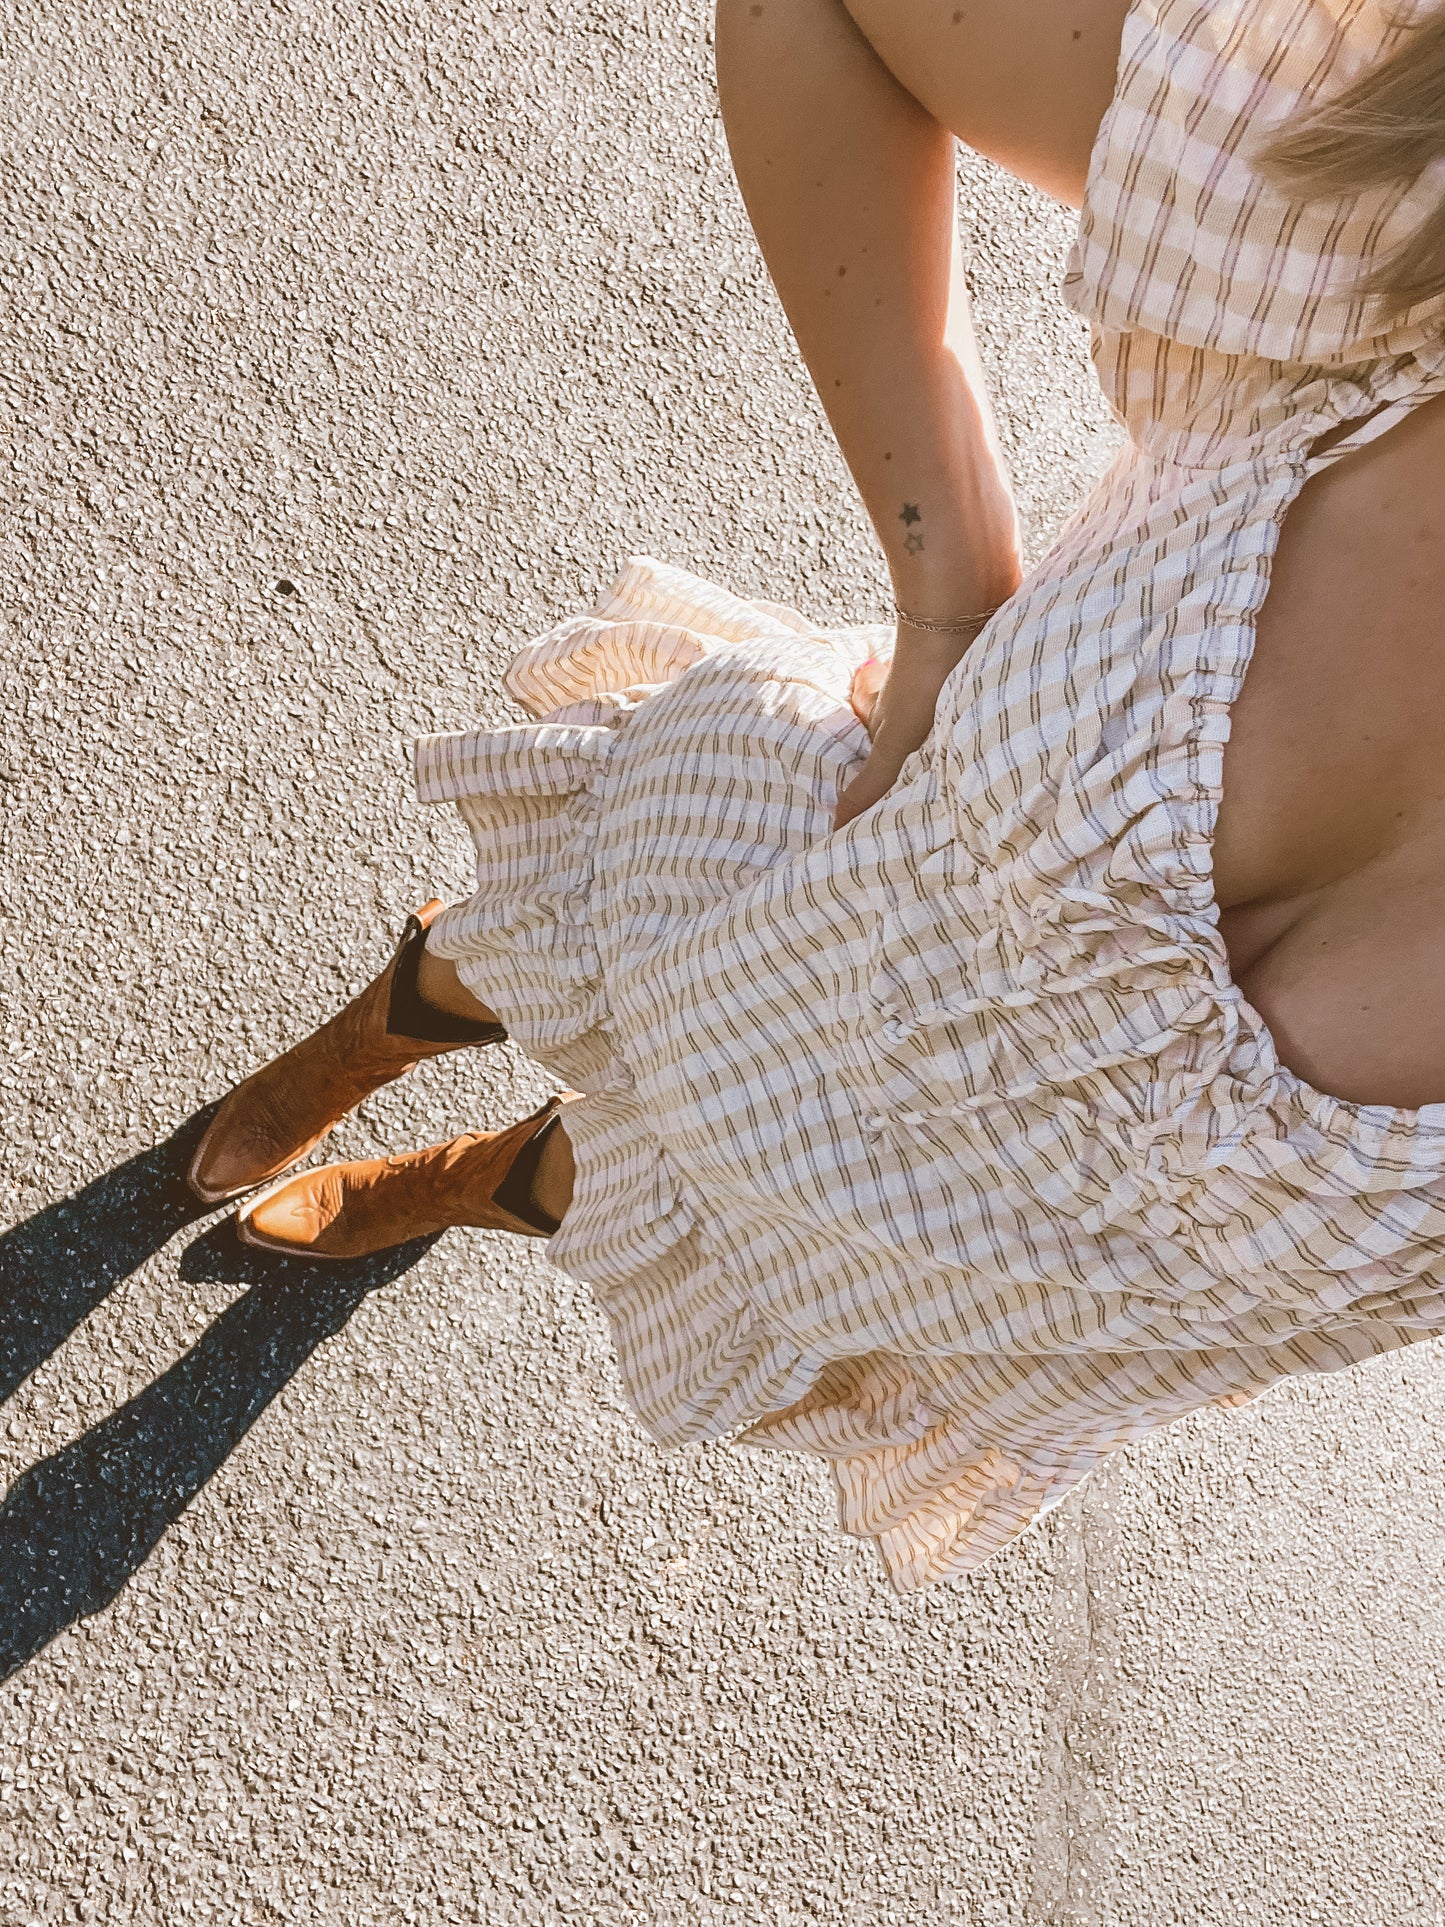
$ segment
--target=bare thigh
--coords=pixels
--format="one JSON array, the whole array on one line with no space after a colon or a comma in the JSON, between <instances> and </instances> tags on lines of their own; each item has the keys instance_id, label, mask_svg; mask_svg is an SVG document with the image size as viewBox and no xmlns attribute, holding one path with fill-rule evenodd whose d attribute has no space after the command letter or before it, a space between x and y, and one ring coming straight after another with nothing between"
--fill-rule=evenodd
<instances>
[{"instance_id":1,"label":"bare thigh","mask_svg":"<svg viewBox=\"0 0 1445 1927\"><path fill-rule=\"evenodd\" d=\"M938 121L971 147L1076 208L1082 202L1089 160L1102 116L1114 92L1123 25L1130 0L921 0L844 0L850 15L889 70Z\"/></svg>"},{"instance_id":2,"label":"bare thigh","mask_svg":"<svg viewBox=\"0 0 1445 1927\"><path fill-rule=\"evenodd\" d=\"M1234 708L1214 854L1214 880L1234 975L1274 1031L1283 1061L1319 1088L1350 1100L1408 1106L1445 1100L1445 401L1423 403L1405 422L1309 482L1284 524L1245 686Z\"/></svg>"}]
</instances>

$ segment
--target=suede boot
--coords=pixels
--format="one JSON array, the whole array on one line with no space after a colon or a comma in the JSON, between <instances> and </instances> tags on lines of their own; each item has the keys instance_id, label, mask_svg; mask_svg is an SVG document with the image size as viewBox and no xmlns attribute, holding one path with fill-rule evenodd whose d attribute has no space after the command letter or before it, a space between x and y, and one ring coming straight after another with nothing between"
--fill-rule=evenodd
<instances>
[{"instance_id":1,"label":"suede boot","mask_svg":"<svg viewBox=\"0 0 1445 1927\"><path fill-rule=\"evenodd\" d=\"M501 1024L468 1022L423 1003L416 990L416 976L427 930L444 905L434 899L411 917L393 959L374 981L323 1027L243 1081L225 1098L196 1151L188 1172L189 1188L206 1204L219 1204L276 1178L302 1159L362 1100L421 1061L467 1045L486 1045L506 1038Z\"/></svg>"},{"instance_id":2,"label":"suede boot","mask_svg":"<svg viewBox=\"0 0 1445 1927\"><path fill-rule=\"evenodd\" d=\"M244 1206L237 1219L238 1236L246 1243L287 1256L336 1261L354 1260L459 1225L498 1229L531 1236L546 1236L558 1226L525 1197L511 1198L512 1210L496 1201L514 1165L554 1123L563 1098L554 1097L536 1112L498 1133L470 1133L411 1153L331 1165L298 1174Z\"/></svg>"}]
</instances>

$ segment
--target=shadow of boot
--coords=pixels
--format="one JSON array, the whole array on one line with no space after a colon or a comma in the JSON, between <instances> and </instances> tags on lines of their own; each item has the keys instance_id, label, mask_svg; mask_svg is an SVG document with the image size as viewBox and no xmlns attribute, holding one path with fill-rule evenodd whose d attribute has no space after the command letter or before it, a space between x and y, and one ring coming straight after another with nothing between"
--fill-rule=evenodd
<instances>
[{"instance_id":1,"label":"shadow of boot","mask_svg":"<svg viewBox=\"0 0 1445 1927\"><path fill-rule=\"evenodd\" d=\"M196 1241L182 1257L183 1278L250 1282L250 1289L215 1320L195 1346L162 1377L77 1440L21 1475L0 1505L0 1678L9 1677L66 1627L108 1605L278 1391L293 1377L320 1342L340 1330L368 1292L392 1281L413 1266L434 1240L421 1240L358 1263L325 1267L280 1261L239 1244L229 1222Z\"/></svg>"},{"instance_id":2,"label":"shadow of boot","mask_svg":"<svg viewBox=\"0 0 1445 1927\"><path fill-rule=\"evenodd\" d=\"M214 1103L193 1114L169 1138L90 1182L81 1190L49 1206L0 1235L0 1404L5 1400L120 1283L187 1225L212 1212L188 1190L184 1177L192 1154L217 1107Z\"/></svg>"}]
</instances>

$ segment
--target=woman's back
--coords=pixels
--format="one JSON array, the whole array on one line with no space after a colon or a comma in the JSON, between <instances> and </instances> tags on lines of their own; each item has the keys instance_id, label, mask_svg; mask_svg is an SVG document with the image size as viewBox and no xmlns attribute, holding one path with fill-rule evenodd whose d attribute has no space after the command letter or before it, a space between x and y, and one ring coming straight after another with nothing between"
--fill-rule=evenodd
<instances>
[{"instance_id":1,"label":"woman's back","mask_svg":"<svg viewBox=\"0 0 1445 1927\"><path fill-rule=\"evenodd\" d=\"M1244 689L1234 708L1215 846L1215 884L1235 978L1270 1025L1284 1062L1319 1088L1356 1101L1410 1106L1445 1100L1445 397L1438 397L1382 437L1310 480L1285 523Z\"/></svg>"},{"instance_id":2,"label":"woman's back","mask_svg":"<svg viewBox=\"0 0 1445 1927\"><path fill-rule=\"evenodd\" d=\"M1271 1027L1283 1061L1320 1090L1360 1102L1416 1107L1445 1097L1445 852L1445 402L1434 400L1445 358L1445 304L1436 296L1394 313L1365 287L1435 215L1442 172L1413 158L1398 177L1371 167L1358 140L1359 184L1314 198L1291 195L1261 158L1273 132L1374 74L1393 52L1432 72L1440 51L1407 33L1408 12L1376 1L1278 0L1202 9L1171 0L1140 0L1125 22L1120 85L1098 139L1068 292L1093 323L1099 371L1136 439L1165 463L1219 472L1252 450L1276 468L1340 441L1376 412L1394 426L1309 479L1285 515L1242 691L1233 707L1214 851L1214 883L1233 975Z\"/></svg>"}]
</instances>

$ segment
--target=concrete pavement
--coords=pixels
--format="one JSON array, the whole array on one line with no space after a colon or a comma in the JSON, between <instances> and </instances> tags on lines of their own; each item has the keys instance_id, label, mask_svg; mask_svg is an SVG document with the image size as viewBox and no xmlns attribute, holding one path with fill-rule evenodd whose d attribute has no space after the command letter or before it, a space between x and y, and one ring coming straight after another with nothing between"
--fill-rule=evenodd
<instances>
[{"instance_id":1,"label":"concrete pavement","mask_svg":"<svg viewBox=\"0 0 1445 1927\"><path fill-rule=\"evenodd\" d=\"M509 713L497 679L509 649L590 596L638 548L835 619L877 615L884 579L758 261L725 160L701 4L222 0L4 5L4 400L0 945L0 1300L0 1641L0 1923L135 1922L838 1927L1438 1927L1445 1919L1443 1367L1437 1347L1178 1427L1126 1455L977 1579L899 1602L862 1548L836 1535L820 1468L758 1453L656 1453L625 1410L603 1324L582 1290L500 1236L451 1234L422 1257L327 1283L245 1259L175 1183L198 1110L374 973L408 907L467 886L461 829L410 800L404 745L416 733ZM985 344L1035 553L1107 459L1114 437L1056 290L1068 217L970 163L964 216ZM542 1084L508 1051L427 1068L345 1127L342 1152L405 1146L515 1114Z\"/></svg>"}]
</instances>

